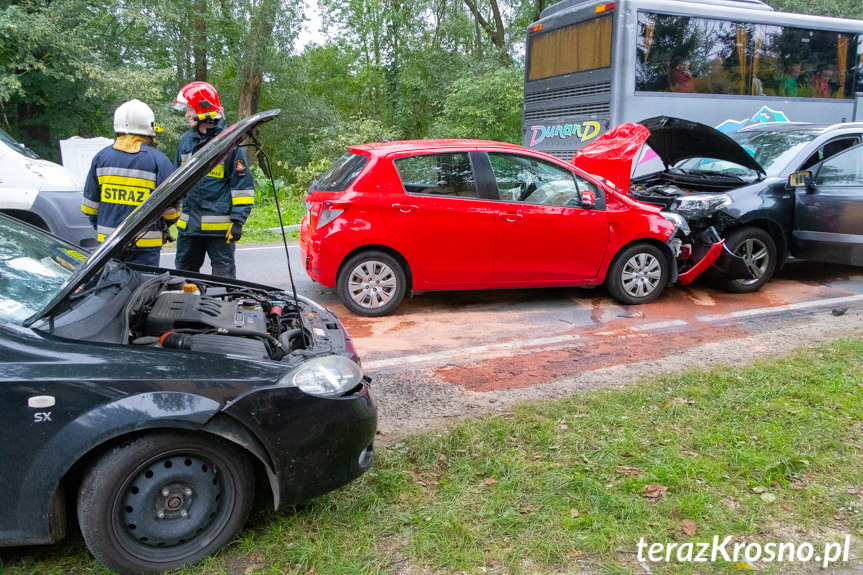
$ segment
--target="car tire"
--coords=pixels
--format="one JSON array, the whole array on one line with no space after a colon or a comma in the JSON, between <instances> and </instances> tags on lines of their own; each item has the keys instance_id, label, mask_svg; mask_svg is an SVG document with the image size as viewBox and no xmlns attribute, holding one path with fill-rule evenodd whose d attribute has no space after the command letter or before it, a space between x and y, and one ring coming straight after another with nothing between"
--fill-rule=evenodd
<instances>
[{"instance_id":1,"label":"car tire","mask_svg":"<svg viewBox=\"0 0 863 575\"><path fill-rule=\"evenodd\" d=\"M775 242L770 234L763 229L751 226L734 229L725 238L727 248L736 255L744 257L747 266L757 277L749 279L727 279L721 284L724 290L734 293L749 293L757 291L770 280L776 267L777 253Z\"/></svg>"},{"instance_id":2,"label":"car tire","mask_svg":"<svg viewBox=\"0 0 863 575\"><path fill-rule=\"evenodd\" d=\"M98 560L118 573L162 573L193 564L210 555L232 539L246 522L254 499L254 475L246 453L239 447L217 437L178 432L162 432L143 436L109 450L97 460L84 477L78 495L78 518L82 534L89 549Z\"/></svg>"},{"instance_id":3,"label":"car tire","mask_svg":"<svg viewBox=\"0 0 863 575\"><path fill-rule=\"evenodd\" d=\"M384 252L375 250L363 252L353 256L344 263L337 278L337 294L344 305L354 314L369 317L377 317L390 314L401 302L407 290L406 274L401 264L392 256Z\"/></svg>"},{"instance_id":4,"label":"car tire","mask_svg":"<svg viewBox=\"0 0 863 575\"><path fill-rule=\"evenodd\" d=\"M646 243L638 243L628 246L619 252L610 267L606 279L607 290L614 299L622 304L633 305L648 303L657 299L662 292L668 280L668 260L660 247Z\"/></svg>"}]
</instances>

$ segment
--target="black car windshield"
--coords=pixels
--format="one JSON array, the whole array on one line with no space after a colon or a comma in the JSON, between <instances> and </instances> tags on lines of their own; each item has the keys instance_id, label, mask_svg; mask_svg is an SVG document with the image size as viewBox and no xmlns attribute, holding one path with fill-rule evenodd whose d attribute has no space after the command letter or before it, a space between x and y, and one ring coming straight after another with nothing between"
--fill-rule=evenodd
<instances>
[{"instance_id":1,"label":"black car windshield","mask_svg":"<svg viewBox=\"0 0 863 575\"><path fill-rule=\"evenodd\" d=\"M779 131L760 131L751 131L733 132L728 135L751 155L764 169L768 176L777 176L799 152L817 136L816 132L811 130ZM687 171L696 171L711 172L748 178L758 176L753 170L728 161L705 158L691 158L678 163L675 167Z\"/></svg>"},{"instance_id":2,"label":"black car windshield","mask_svg":"<svg viewBox=\"0 0 863 575\"><path fill-rule=\"evenodd\" d=\"M6 216L0 216L0 321L20 323L45 307L74 272L86 259L88 253L75 246Z\"/></svg>"},{"instance_id":3,"label":"black car windshield","mask_svg":"<svg viewBox=\"0 0 863 575\"><path fill-rule=\"evenodd\" d=\"M332 167L325 172L313 185L313 189L317 191L344 191L358 176L368 161L368 157L351 153L346 153L334 163Z\"/></svg>"}]
</instances>

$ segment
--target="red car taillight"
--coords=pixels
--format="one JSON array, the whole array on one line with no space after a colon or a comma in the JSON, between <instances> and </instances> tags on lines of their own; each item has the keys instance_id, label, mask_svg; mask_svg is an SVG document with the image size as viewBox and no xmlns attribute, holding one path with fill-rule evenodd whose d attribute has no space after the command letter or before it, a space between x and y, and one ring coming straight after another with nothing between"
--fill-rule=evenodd
<instances>
[{"instance_id":1,"label":"red car taillight","mask_svg":"<svg viewBox=\"0 0 863 575\"><path fill-rule=\"evenodd\" d=\"M320 229L333 221L344 213L351 205L351 201L341 200L328 200L321 202L314 202L311 211L310 223L314 225L316 229Z\"/></svg>"}]
</instances>

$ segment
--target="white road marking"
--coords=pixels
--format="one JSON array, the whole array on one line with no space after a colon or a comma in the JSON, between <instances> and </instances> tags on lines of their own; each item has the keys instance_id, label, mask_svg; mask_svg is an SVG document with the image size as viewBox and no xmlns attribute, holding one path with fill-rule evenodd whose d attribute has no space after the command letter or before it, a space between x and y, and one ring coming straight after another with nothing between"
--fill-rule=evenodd
<instances>
[{"instance_id":1,"label":"white road marking","mask_svg":"<svg viewBox=\"0 0 863 575\"><path fill-rule=\"evenodd\" d=\"M658 322L630 327L630 330L638 332L647 331L660 330L673 327L686 326L690 325L690 323L684 320L668 320L670 321Z\"/></svg>"},{"instance_id":2,"label":"white road marking","mask_svg":"<svg viewBox=\"0 0 863 575\"><path fill-rule=\"evenodd\" d=\"M708 322L716 322L731 319L736 319L753 317L778 313L833 306L848 303L863 301L863 295L848 296L821 300L802 302L780 306L743 310L726 314L720 314L700 316L696 317L697 321Z\"/></svg>"},{"instance_id":3,"label":"white road marking","mask_svg":"<svg viewBox=\"0 0 863 575\"><path fill-rule=\"evenodd\" d=\"M467 356L480 356L487 358L510 355L512 351L563 343L574 343L581 337L577 334L563 336L540 338L524 341L515 341L497 344L475 346L454 350L386 359L373 361L363 362L364 369L376 369L409 363L450 361L458 359L463 359ZM546 351L545 349L530 349L531 352Z\"/></svg>"}]
</instances>

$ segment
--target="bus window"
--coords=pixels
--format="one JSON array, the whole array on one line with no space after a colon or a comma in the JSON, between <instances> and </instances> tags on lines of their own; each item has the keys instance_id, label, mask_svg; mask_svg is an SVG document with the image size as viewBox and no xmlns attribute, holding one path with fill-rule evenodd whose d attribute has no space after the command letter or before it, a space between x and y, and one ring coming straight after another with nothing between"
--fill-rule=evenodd
<instances>
[{"instance_id":1,"label":"bus window","mask_svg":"<svg viewBox=\"0 0 863 575\"><path fill-rule=\"evenodd\" d=\"M611 62L612 24L612 17L609 15L566 27L535 35L530 40L528 71L528 79L533 80L594 69L609 67Z\"/></svg>"},{"instance_id":2,"label":"bus window","mask_svg":"<svg viewBox=\"0 0 863 575\"><path fill-rule=\"evenodd\" d=\"M859 40L859 35L830 31L778 26L639 11L635 74L636 90L650 92L683 92L707 94L733 94L737 95L853 99Z\"/></svg>"}]
</instances>

